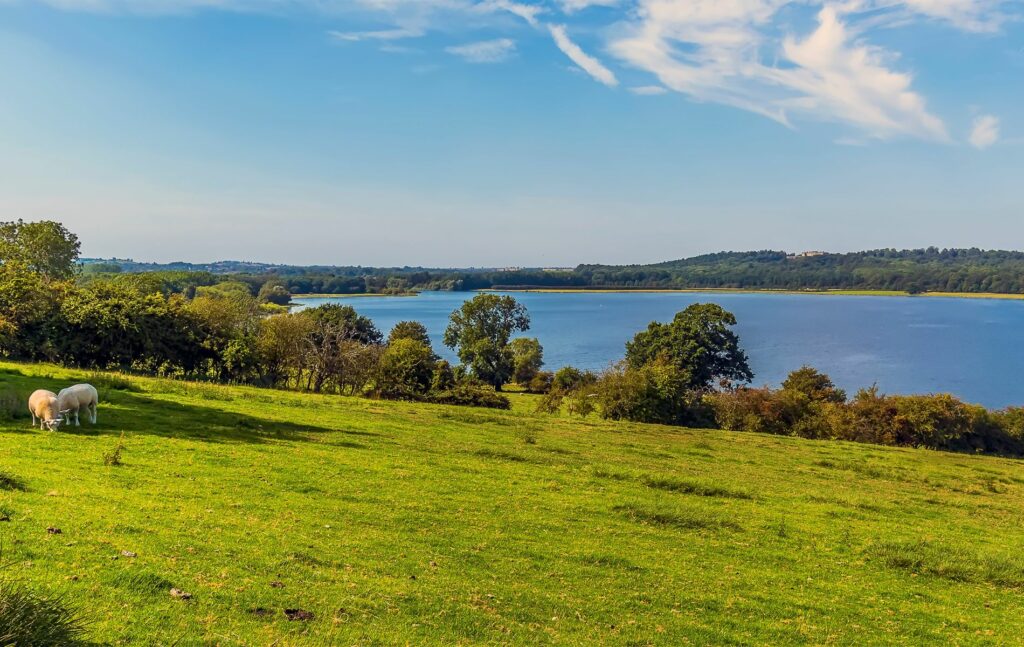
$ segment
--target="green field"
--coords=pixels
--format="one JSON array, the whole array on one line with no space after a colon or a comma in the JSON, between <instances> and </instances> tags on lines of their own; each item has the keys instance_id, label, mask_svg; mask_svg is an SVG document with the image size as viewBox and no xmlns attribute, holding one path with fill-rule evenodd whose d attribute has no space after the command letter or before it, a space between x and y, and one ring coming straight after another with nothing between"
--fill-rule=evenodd
<instances>
[{"instance_id":1,"label":"green field","mask_svg":"<svg viewBox=\"0 0 1024 647\"><path fill-rule=\"evenodd\" d=\"M200 645L715 644L1021 644L1024 628L1024 467L1016 461L923 451L533 415L530 396L513 395L514 411L499 412L139 379L123 385L91 376L102 394L98 426L39 433L24 417L0 424L0 529L5 576L62 597L91 619L90 637L99 643ZM37 387L58 388L87 376L54 368L0 364L0 386L24 396ZM105 465L123 434L122 466ZM312 620L288 620L284 609L312 611ZM189 602L171 597L172 586L193 595Z\"/></svg>"}]
</instances>

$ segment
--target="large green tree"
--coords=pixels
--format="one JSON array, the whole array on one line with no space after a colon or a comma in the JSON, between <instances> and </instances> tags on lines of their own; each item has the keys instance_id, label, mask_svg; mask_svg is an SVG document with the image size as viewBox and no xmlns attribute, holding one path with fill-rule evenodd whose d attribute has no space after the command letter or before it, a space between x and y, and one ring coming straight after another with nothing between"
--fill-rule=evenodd
<instances>
[{"instance_id":1,"label":"large green tree","mask_svg":"<svg viewBox=\"0 0 1024 647\"><path fill-rule=\"evenodd\" d=\"M738 335L731 329L737 323L734 315L715 304L694 304L676 314L671 323L652 322L645 331L640 332L627 344L626 360L629 368L638 369L657 361L669 364L683 376L688 390L705 390L717 384L749 383L753 378L746 354L740 349Z\"/></svg>"},{"instance_id":2,"label":"large green tree","mask_svg":"<svg viewBox=\"0 0 1024 647\"><path fill-rule=\"evenodd\" d=\"M526 309L512 297L492 294L480 294L465 303L451 315L449 324L444 335L444 345L457 351L460 361L473 372L476 377L500 390L512 375L514 367L514 356L509 347L509 340L514 333L529 330L530 320Z\"/></svg>"},{"instance_id":3,"label":"large green tree","mask_svg":"<svg viewBox=\"0 0 1024 647\"><path fill-rule=\"evenodd\" d=\"M538 373L543 365L543 349L538 339L521 337L512 340L509 345L513 358L514 365L512 377L515 383L526 387Z\"/></svg>"},{"instance_id":4,"label":"large green tree","mask_svg":"<svg viewBox=\"0 0 1024 647\"><path fill-rule=\"evenodd\" d=\"M28 222L20 220L0 223L0 262L21 262L34 272L51 279L65 279L73 276L80 251L80 243L78 237L58 222L50 221Z\"/></svg>"}]
</instances>

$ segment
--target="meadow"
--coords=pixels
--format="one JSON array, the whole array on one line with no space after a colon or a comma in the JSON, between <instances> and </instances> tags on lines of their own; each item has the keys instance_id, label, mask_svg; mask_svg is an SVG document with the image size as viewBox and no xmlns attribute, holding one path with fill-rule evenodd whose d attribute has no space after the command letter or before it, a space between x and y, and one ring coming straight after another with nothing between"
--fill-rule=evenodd
<instances>
[{"instance_id":1,"label":"meadow","mask_svg":"<svg viewBox=\"0 0 1024 647\"><path fill-rule=\"evenodd\" d=\"M503 412L84 373L49 366L0 363L0 390L16 410L31 391L89 380L100 389L99 425L33 431L26 413L0 423L0 533L4 577L61 598L88 619L90 639L103 644L249 645L690 644L837 644L842 645L1019 644L1024 629L1024 471L1019 460L535 414L532 396L512 394L513 411Z\"/></svg>"}]
</instances>

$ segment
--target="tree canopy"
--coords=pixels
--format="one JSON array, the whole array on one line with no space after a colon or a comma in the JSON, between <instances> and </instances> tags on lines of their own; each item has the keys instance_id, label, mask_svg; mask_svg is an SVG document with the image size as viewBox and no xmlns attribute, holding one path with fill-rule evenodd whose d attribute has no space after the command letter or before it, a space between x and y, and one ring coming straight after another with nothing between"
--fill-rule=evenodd
<instances>
[{"instance_id":1,"label":"tree canopy","mask_svg":"<svg viewBox=\"0 0 1024 647\"><path fill-rule=\"evenodd\" d=\"M687 390L707 389L718 383L746 383L754 379L746 355L740 348L738 335L730 328L736 325L735 316L716 304L694 304L676 314L671 323L652 322L645 331L640 332L626 346L626 360L629 367L636 369L659 362L667 363L685 377Z\"/></svg>"},{"instance_id":2,"label":"tree canopy","mask_svg":"<svg viewBox=\"0 0 1024 647\"><path fill-rule=\"evenodd\" d=\"M64 279L73 277L80 251L80 243L78 237L65 228L61 223L50 221L28 222L20 220L0 223L0 262L21 262L34 272L51 279Z\"/></svg>"},{"instance_id":3,"label":"tree canopy","mask_svg":"<svg viewBox=\"0 0 1024 647\"><path fill-rule=\"evenodd\" d=\"M529 330L530 320L526 308L511 297L492 294L480 294L465 303L451 315L449 324L444 335L444 345L457 351L459 358L478 378L499 390L511 378L514 367L514 357L509 347L510 338L514 333Z\"/></svg>"}]
</instances>

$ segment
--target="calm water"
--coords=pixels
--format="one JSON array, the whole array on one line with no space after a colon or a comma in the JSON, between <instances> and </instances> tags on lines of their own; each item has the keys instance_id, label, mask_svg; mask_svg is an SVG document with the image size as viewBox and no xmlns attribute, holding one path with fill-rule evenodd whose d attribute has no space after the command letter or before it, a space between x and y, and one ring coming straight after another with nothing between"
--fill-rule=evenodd
<instances>
[{"instance_id":1,"label":"calm water","mask_svg":"<svg viewBox=\"0 0 1024 647\"><path fill-rule=\"evenodd\" d=\"M571 294L519 293L512 295L528 308L533 322L528 335L540 338L549 370L568 364L599 370L623 355L625 342L652 320L667 321L678 311L695 302L715 302L736 314L741 344L750 357L756 384L777 384L792 370L808 363L826 372L841 386L850 391L876 383L887 393L949 392L971 401L994 407L1024 404L1024 342L1024 301L974 299L745 294L639 293L615 294ZM416 297L369 297L296 300L303 305L316 305L329 301L344 301L375 321L385 334L398 320L418 320L427 326L437 351L450 360L455 357L440 341L450 313L472 294L433 291Z\"/></svg>"}]
</instances>

